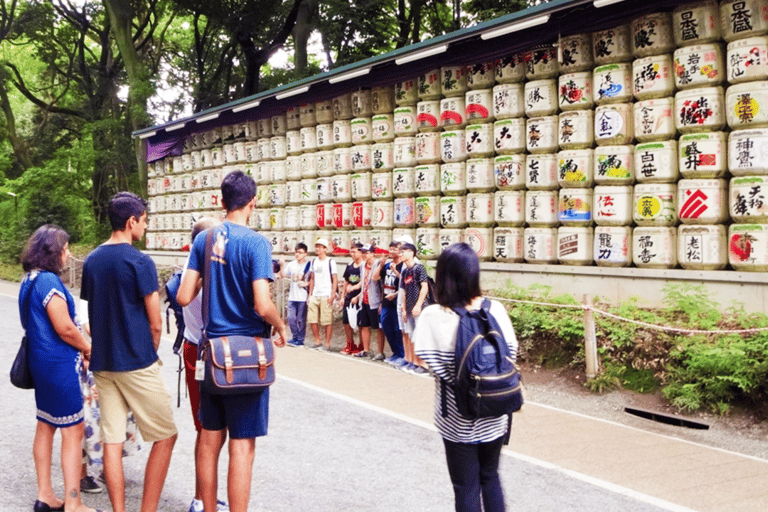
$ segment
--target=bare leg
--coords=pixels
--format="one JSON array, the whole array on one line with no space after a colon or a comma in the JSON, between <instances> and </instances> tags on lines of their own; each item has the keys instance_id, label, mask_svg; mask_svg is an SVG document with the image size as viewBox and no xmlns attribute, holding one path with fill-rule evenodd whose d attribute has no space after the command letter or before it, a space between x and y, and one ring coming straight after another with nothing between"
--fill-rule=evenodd
<instances>
[{"instance_id":1,"label":"bare leg","mask_svg":"<svg viewBox=\"0 0 768 512\"><path fill-rule=\"evenodd\" d=\"M92 510L84 507L81 500L79 483L82 470L82 440L85 428L84 422L61 429L62 440L61 453L61 463L64 477L65 495L65 510L69 512Z\"/></svg>"},{"instance_id":2,"label":"bare leg","mask_svg":"<svg viewBox=\"0 0 768 512\"><path fill-rule=\"evenodd\" d=\"M170 463L173 448L178 436L176 434L166 439L154 442L147 461L145 473L141 512L155 512L157 508Z\"/></svg>"},{"instance_id":3,"label":"bare leg","mask_svg":"<svg viewBox=\"0 0 768 512\"><path fill-rule=\"evenodd\" d=\"M200 475L199 460L199 456L201 432L197 432L194 451L196 472L195 479L195 499L202 501L203 492ZM224 435L221 438L221 444L219 447L219 453L223 445L226 441L226 430L223 431Z\"/></svg>"},{"instance_id":4,"label":"bare leg","mask_svg":"<svg viewBox=\"0 0 768 512\"><path fill-rule=\"evenodd\" d=\"M123 443L104 443L103 448L103 460L105 481L112 506L114 512L125 512L125 484L122 461L123 449Z\"/></svg>"},{"instance_id":5,"label":"bare leg","mask_svg":"<svg viewBox=\"0 0 768 512\"><path fill-rule=\"evenodd\" d=\"M245 512L247 511L251 487L252 469L255 456L255 438L247 438L245 439L230 439L229 446L228 491L230 512Z\"/></svg>"},{"instance_id":6,"label":"bare leg","mask_svg":"<svg viewBox=\"0 0 768 512\"><path fill-rule=\"evenodd\" d=\"M330 349L331 345L332 331L333 327L332 324L328 324L330 325L325 326L326 336L326 348Z\"/></svg>"},{"instance_id":7,"label":"bare leg","mask_svg":"<svg viewBox=\"0 0 768 512\"><path fill-rule=\"evenodd\" d=\"M218 478L218 461L221 449L226 438L226 430L219 430L215 431L203 429L200 433L200 443L197 455L197 467L198 477L201 489L201 497L206 511L211 512L216 511Z\"/></svg>"},{"instance_id":8,"label":"bare leg","mask_svg":"<svg viewBox=\"0 0 768 512\"><path fill-rule=\"evenodd\" d=\"M38 500L48 504L53 508L58 508L63 502L57 498L52 488L51 470L53 438L56 428L44 422L38 420L33 447L33 453L37 475L38 491Z\"/></svg>"},{"instance_id":9,"label":"bare leg","mask_svg":"<svg viewBox=\"0 0 768 512\"><path fill-rule=\"evenodd\" d=\"M360 329L360 335L364 352L370 352L370 327L366 327L362 326Z\"/></svg>"},{"instance_id":10,"label":"bare leg","mask_svg":"<svg viewBox=\"0 0 768 512\"><path fill-rule=\"evenodd\" d=\"M343 324L346 338L346 348L350 353L354 348L354 331L352 327L348 324Z\"/></svg>"},{"instance_id":11,"label":"bare leg","mask_svg":"<svg viewBox=\"0 0 768 512\"><path fill-rule=\"evenodd\" d=\"M315 346L319 346L321 344L320 337L319 328L319 324L315 323L311 324L310 324L315 343Z\"/></svg>"},{"instance_id":12,"label":"bare leg","mask_svg":"<svg viewBox=\"0 0 768 512\"><path fill-rule=\"evenodd\" d=\"M378 352L383 355L384 354L385 344L385 339L383 330L380 328L376 330L377 332L377 338Z\"/></svg>"}]
</instances>

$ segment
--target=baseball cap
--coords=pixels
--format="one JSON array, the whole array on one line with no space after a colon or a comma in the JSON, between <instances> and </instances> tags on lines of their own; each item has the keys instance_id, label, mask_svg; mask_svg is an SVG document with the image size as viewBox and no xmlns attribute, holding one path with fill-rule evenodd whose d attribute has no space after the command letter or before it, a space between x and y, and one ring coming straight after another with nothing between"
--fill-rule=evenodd
<instances>
[{"instance_id":1,"label":"baseball cap","mask_svg":"<svg viewBox=\"0 0 768 512\"><path fill-rule=\"evenodd\" d=\"M329 247L329 243L327 239L323 238L318 238L316 242L315 241L315 245L321 245L325 247L326 249Z\"/></svg>"},{"instance_id":2,"label":"baseball cap","mask_svg":"<svg viewBox=\"0 0 768 512\"><path fill-rule=\"evenodd\" d=\"M363 244L361 248L359 249L363 252L370 252L374 250L374 246L371 244Z\"/></svg>"},{"instance_id":3,"label":"baseball cap","mask_svg":"<svg viewBox=\"0 0 768 512\"><path fill-rule=\"evenodd\" d=\"M412 246L414 243L413 239L410 235L404 234L394 240L395 242L411 244Z\"/></svg>"}]
</instances>

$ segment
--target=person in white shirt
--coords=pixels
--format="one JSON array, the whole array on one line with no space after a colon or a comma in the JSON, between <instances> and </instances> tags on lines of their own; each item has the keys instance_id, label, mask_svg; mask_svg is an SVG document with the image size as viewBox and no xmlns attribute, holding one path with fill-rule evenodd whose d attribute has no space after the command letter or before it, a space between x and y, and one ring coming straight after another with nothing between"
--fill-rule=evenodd
<instances>
[{"instance_id":1,"label":"person in white shirt","mask_svg":"<svg viewBox=\"0 0 768 512\"><path fill-rule=\"evenodd\" d=\"M309 284L310 264L307 260L307 246L303 243L297 243L295 250L295 260L285 265L281 264L280 276L289 279L290 283L287 310L287 319L292 338L286 343L290 346L303 346L306 332L308 290Z\"/></svg>"},{"instance_id":2,"label":"person in white shirt","mask_svg":"<svg viewBox=\"0 0 768 512\"><path fill-rule=\"evenodd\" d=\"M315 343L313 348L321 350L330 350L332 331L332 308L336 293L338 281L336 262L327 256L328 242L326 238L320 238L316 241L315 250L317 257L311 264L311 273L309 285L307 321L311 327ZM325 326L326 341L324 346L320 339L319 325Z\"/></svg>"}]
</instances>

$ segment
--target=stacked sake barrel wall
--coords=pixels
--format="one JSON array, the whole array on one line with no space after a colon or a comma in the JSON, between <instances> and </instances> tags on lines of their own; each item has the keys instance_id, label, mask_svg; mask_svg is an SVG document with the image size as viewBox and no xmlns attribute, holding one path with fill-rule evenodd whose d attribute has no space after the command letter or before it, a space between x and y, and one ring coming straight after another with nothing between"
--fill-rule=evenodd
<instances>
[{"instance_id":1,"label":"stacked sake barrel wall","mask_svg":"<svg viewBox=\"0 0 768 512\"><path fill-rule=\"evenodd\" d=\"M148 248L174 250L186 245L192 215L220 214L219 189L222 177L236 168L252 174L258 183L257 206L250 223L272 241L275 253L288 253L299 240L313 248L316 237L329 237L336 253L342 255L353 241L371 242L382 248L401 233L413 236L422 258L435 258L444 246L462 240L471 244L482 259L510 263L586 265L702 270L732 269L761 271L768 269L768 206L765 202L768 166L768 0L709 1L681 4L671 12L654 13L597 32L563 37L557 43L468 67L439 67L391 86L351 91L327 101L298 105L281 114L192 135L185 142L184 155L155 162L150 166L150 207L153 223L147 237Z\"/></svg>"}]
</instances>

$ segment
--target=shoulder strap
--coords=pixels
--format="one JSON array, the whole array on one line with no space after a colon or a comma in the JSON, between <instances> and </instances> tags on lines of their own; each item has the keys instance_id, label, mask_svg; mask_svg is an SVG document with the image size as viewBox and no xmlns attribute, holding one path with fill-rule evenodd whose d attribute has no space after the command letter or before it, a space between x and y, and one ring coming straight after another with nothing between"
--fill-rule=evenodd
<instances>
[{"instance_id":1,"label":"shoulder strap","mask_svg":"<svg viewBox=\"0 0 768 512\"><path fill-rule=\"evenodd\" d=\"M304 268L304 272L302 272L306 275L310 268L312 260L309 261L308 260Z\"/></svg>"},{"instance_id":2,"label":"shoulder strap","mask_svg":"<svg viewBox=\"0 0 768 512\"><path fill-rule=\"evenodd\" d=\"M207 336L207 332L209 312L210 289L211 269L210 270L211 262L213 241L215 228L212 227L207 230L205 242L205 254L204 261L202 266L203 282L202 313L203 331L203 335Z\"/></svg>"},{"instance_id":3,"label":"shoulder strap","mask_svg":"<svg viewBox=\"0 0 768 512\"><path fill-rule=\"evenodd\" d=\"M33 291L36 281L37 275L36 277L31 279L31 284L26 296L25 297L23 305L23 310L26 315L26 317L22 323L26 332L26 324L28 324L29 317L30 313L30 305L31 295Z\"/></svg>"}]
</instances>

